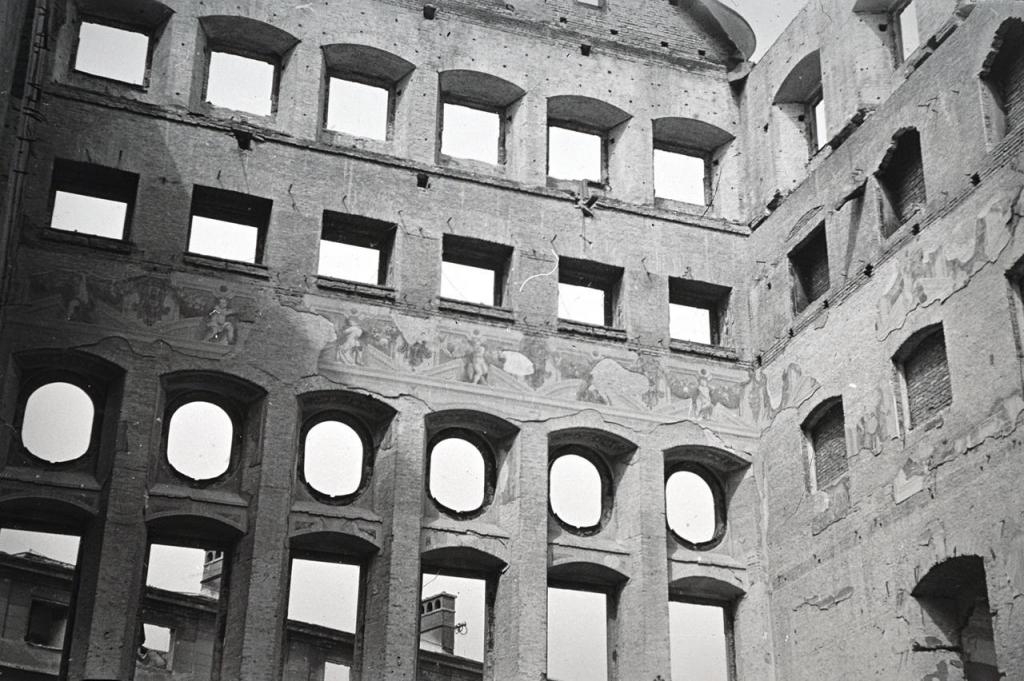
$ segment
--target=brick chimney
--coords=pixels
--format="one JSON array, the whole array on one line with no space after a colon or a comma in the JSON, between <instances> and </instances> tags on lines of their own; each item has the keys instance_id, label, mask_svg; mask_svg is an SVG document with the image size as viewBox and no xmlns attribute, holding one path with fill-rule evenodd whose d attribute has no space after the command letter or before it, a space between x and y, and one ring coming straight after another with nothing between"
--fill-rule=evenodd
<instances>
[{"instance_id":1,"label":"brick chimney","mask_svg":"<svg viewBox=\"0 0 1024 681\"><path fill-rule=\"evenodd\" d=\"M456 595L445 592L434 595L421 601L420 626L420 639L430 650L438 650L447 654L454 654L455 620L455 607Z\"/></svg>"}]
</instances>

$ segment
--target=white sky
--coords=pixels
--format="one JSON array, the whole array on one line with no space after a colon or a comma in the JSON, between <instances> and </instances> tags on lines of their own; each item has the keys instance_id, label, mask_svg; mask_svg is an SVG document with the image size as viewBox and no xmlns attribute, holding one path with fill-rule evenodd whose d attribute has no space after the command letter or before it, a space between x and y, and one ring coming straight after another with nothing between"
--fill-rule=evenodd
<instances>
[{"instance_id":1,"label":"white sky","mask_svg":"<svg viewBox=\"0 0 1024 681\"><path fill-rule=\"evenodd\" d=\"M342 496L354 493L358 488L362 478L363 456L363 443L358 434L349 426L338 421L324 421L312 427L308 432L305 439L304 462L304 474L307 482L319 492L333 496Z\"/></svg>"},{"instance_id":2,"label":"white sky","mask_svg":"<svg viewBox=\"0 0 1024 681\"><path fill-rule=\"evenodd\" d=\"M574 454L569 454L558 457L550 468L550 497L551 509L562 521L579 528L591 527L600 523L602 512L602 490L600 474L592 463L584 458Z\"/></svg>"},{"instance_id":3,"label":"white sky","mask_svg":"<svg viewBox=\"0 0 1024 681\"><path fill-rule=\"evenodd\" d=\"M62 191L56 191L50 227L58 230L75 232L115 239L122 239L124 235L127 207L127 203Z\"/></svg>"},{"instance_id":4,"label":"white sky","mask_svg":"<svg viewBox=\"0 0 1024 681\"><path fill-rule=\"evenodd\" d=\"M500 129L500 119L499 114L458 105L444 103L441 153L452 157L475 160L494 165L498 163L498 156Z\"/></svg>"},{"instance_id":5,"label":"white sky","mask_svg":"<svg viewBox=\"0 0 1024 681\"><path fill-rule=\"evenodd\" d=\"M600 136L554 126L548 126L548 176L564 180L588 180L599 182L603 180L602 156L603 140Z\"/></svg>"},{"instance_id":6,"label":"white sky","mask_svg":"<svg viewBox=\"0 0 1024 681\"><path fill-rule=\"evenodd\" d=\"M666 486L666 508L668 524L677 534L694 543L710 541L714 536L716 523L713 494L707 484L700 476L688 471L677 471L668 480Z\"/></svg>"},{"instance_id":7,"label":"white sky","mask_svg":"<svg viewBox=\"0 0 1024 681\"><path fill-rule=\"evenodd\" d=\"M601 289L564 283L558 283L558 318L599 326L605 326L605 292Z\"/></svg>"},{"instance_id":8,"label":"white sky","mask_svg":"<svg viewBox=\"0 0 1024 681\"><path fill-rule=\"evenodd\" d=\"M192 215L188 250L192 253L251 263L256 263L257 243L259 231L257 227Z\"/></svg>"},{"instance_id":9,"label":"white sky","mask_svg":"<svg viewBox=\"0 0 1024 681\"><path fill-rule=\"evenodd\" d=\"M275 70L274 64L228 53L211 51L206 92L206 101L215 106L260 115L270 115L272 111Z\"/></svg>"},{"instance_id":10,"label":"white sky","mask_svg":"<svg viewBox=\"0 0 1024 681\"><path fill-rule=\"evenodd\" d=\"M444 261L441 267L441 282L440 295L446 298L485 305L494 305L495 274L493 270L454 263Z\"/></svg>"},{"instance_id":11,"label":"white sky","mask_svg":"<svg viewBox=\"0 0 1024 681\"><path fill-rule=\"evenodd\" d=\"M710 344L711 336L710 311L706 309L670 303L669 307L670 319L670 337L674 339Z\"/></svg>"},{"instance_id":12,"label":"white sky","mask_svg":"<svg viewBox=\"0 0 1024 681\"><path fill-rule=\"evenodd\" d=\"M548 664L547 675L551 681L607 681L607 595L600 593L552 588L548 588L547 617L547 650Z\"/></svg>"},{"instance_id":13,"label":"white sky","mask_svg":"<svg viewBox=\"0 0 1024 681\"><path fill-rule=\"evenodd\" d=\"M379 283L380 251L376 249L348 244L321 238L319 255L318 274L329 277L375 285Z\"/></svg>"},{"instance_id":14,"label":"white sky","mask_svg":"<svg viewBox=\"0 0 1024 681\"><path fill-rule=\"evenodd\" d=\"M83 22L80 29L75 65L75 70L138 85L144 84L148 57L149 39L147 35L99 24Z\"/></svg>"},{"instance_id":15,"label":"white sky","mask_svg":"<svg viewBox=\"0 0 1024 681\"><path fill-rule=\"evenodd\" d=\"M331 130L361 137L386 141L389 110L389 91L383 88L332 77L329 81L326 127Z\"/></svg>"},{"instance_id":16,"label":"white sky","mask_svg":"<svg viewBox=\"0 0 1024 681\"><path fill-rule=\"evenodd\" d=\"M672 681L728 681L727 651L725 635L724 611L721 607L671 601L669 606L670 622Z\"/></svg>"},{"instance_id":17,"label":"white sky","mask_svg":"<svg viewBox=\"0 0 1024 681\"><path fill-rule=\"evenodd\" d=\"M659 149L654 149L654 168L655 196L698 205L705 205L706 201L705 189L706 185L705 179L706 165L704 159Z\"/></svg>"},{"instance_id":18,"label":"white sky","mask_svg":"<svg viewBox=\"0 0 1024 681\"><path fill-rule=\"evenodd\" d=\"M471 512L479 508L484 501L485 469L482 453L471 443L459 438L448 438L439 442L434 446L430 455L430 471L429 486L432 497L446 507L459 512Z\"/></svg>"},{"instance_id":19,"label":"white sky","mask_svg":"<svg viewBox=\"0 0 1024 681\"><path fill-rule=\"evenodd\" d=\"M455 610L455 624L466 623L465 633L455 633L455 655L483 662L484 652L486 592L486 581L478 579L435 574L423 574L421 594L423 599L445 592L456 595Z\"/></svg>"},{"instance_id":20,"label":"white sky","mask_svg":"<svg viewBox=\"0 0 1024 681\"><path fill-rule=\"evenodd\" d=\"M167 453L168 462L179 472L196 480L206 480L214 478L225 472L229 466L233 433L233 425L229 416L221 407L208 402L196 401L182 405L172 414L168 430Z\"/></svg>"},{"instance_id":21,"label":"white sky","mask_svg":"<svg viewBox=\"0 0 1024 681\"><path fill-rule=\"evenodd\" d=\"M80 388L69 383L57 382L41 386L30 395L26 403L21 434L23 444L33 455L52 463L67 462L78 458L86 453L91 440L95 410L91 398ZM53 417L56 413L61 415L58 427Z\"/></svg>"}]
</instances>

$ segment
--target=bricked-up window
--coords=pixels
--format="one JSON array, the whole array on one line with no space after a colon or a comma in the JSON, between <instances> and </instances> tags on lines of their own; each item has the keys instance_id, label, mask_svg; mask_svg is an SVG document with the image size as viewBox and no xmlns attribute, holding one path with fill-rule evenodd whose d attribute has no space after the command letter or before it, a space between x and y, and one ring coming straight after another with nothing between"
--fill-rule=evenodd
<instances>
[{"instance_id":1,"label":"bricked-up window","mask_svg":"<svg viewBox=\"0 0 1024 681\"><path fill-rule=\"evenodd\" d=\"M830 289L830 276L826 232L824 222L811 232L789 255L790 266L793 277L793 301L794 311L798 313L805 309L808 305L822 297Z\"/></svg>"},{"instance_id":2,"label":"bricked-up window","mask_svg":"<svg viewBox=\"0 0 1024 681\"><path fill-rule=\"evenodd\" d=\"M838 480L848 471L848 465L843 404L841 399L836 398L821 405L813 412L804 424L804 429L811 449L815 484L815 489L824 489Z\"/></svg>"},{"instance_id":3,"label":"bricked-up window","mask_svg":"<svg viewBox=\"0 0 1024 681\"><path fill-rule=\"evenodd\" d=\"M137 192L138 176L121 170L93 164L57 159L54 164L52 183L52 209L50 229L120 240L127 240Z\"/></svg>"},{"instance_id":4,"label":"bricked-up window","mask_svg":"<svg viewBox=\"0 0 1024 681\"><path fill-rule=\"evenodd\" d=\"M444 298L490 306L500 306L504 304L505 284L512 251L512 247L466 237L444 235L440 295Z\"/></svg>"},{"instance_id":5,"label":"bricked-up window","mask_svg":"<svg viewBox=\"0 0 1024 681\"><path fill-rule=\"evenodd\" d=\"M697 602L673 600L669 602L669 615L671 678L675 681L682 681L686 679L698 679L702 681L732 681L731 670L733 666L733 633L731 607L708 602Z\"/></svg>"},{"instance_id":6,"label":"bricked-up window","mask_svg":"<svg viewBox=\"0 0 1024 681\"><path fill-rule=\"evenodd\" d=\"M990 115L993 131L998 138L1024 127L1024 21L1014 18L1004 22L997 31L993 46L993 50L986 62L982 71L982 76L988 86L994 105Z\"/></svg>"},{"instance_id":7,"label":"bricked-up window","mask_svg":"<svg viewBox=\"0 0 1024 681\"><path fill-rule=\"evenodd\" d=\"M622 269L604 264L562 257L559 261L559 278L558 315L560 319L589 325L613 327L616 323L619 291L622 277Z\"/></svg>"},{"instance_id":8,"label":"bricked-up window","mask_svg":"<svg viewBox=\"0 0 1024 681\"><path fill-rule=\"evenodd\" d=\"M889 236L916 213L923 208L926 202L925 178L919 132L911 128L900 132L895 136L892 144L876 174L881 190L882 231L885 236Z\"/></svg>"},{"instance_id":9,"label":"bricked-up window","mask_svg":"<svg viewBox=\"0 0 1024 681\"><path fill-rule=\"evenodd\" d=\"M631 115L612 105L595 99L578 96L556 96L548 99L548 177L557 185L558 181L583 181L595 186L607 185L609 158L613 152L620 127L625 125Z\"/></svg>"},{"instance_id":10,"label":"bricked-up window","mask_svg":"<svg viewBox=\"0 0 1024 681\"><path fill-rule=\"evenodd\" d=\"M6 609L15 606L8 599L11 593L31 594L34 598L21 604L22 615L13 622L20 622L21 630L12 629L12 620L8 619L6 640L22 638L27 645L61 650L61 664L63 668L73 629L68 625L78 560L80 538L74 535L0 527L0 556L3 560L8 589L0 600Z\"/></svg>"},{"instance_id":11,"label":"bricked-up window","mask_svg":"<svg viewBox=\"0 0 1024 681\"><path fill-rule=\"evenodd\" d=\"M904 62L920 45L920 36L919 32L916 0L904 0L891 12L891 21L893 28L895 40L895 50L897 62Z\"/></svg>"},{"instance_id":12,"label":"bricked-up window","mask_svg":"<svg viewBox=\"0 0 1024 681\"><path fill-rule=\"evenodd\" d=\"M231 191L196 185L193 190L188 251L196 254L255 264L262 263L265 242L270 220L272 200Z\"/></svg>"},{"instance_id":13,"label":"bricked-up window","mask_svg":"<svg viewBox=\"0 0 1024 681\"><path fill-rule=\"evenodd\" d=\"M143 85L146 81L149 56L150 36L145 32L118 27L94 21L84 21L79 25L78 41L74 64L75 71L136 85Z\"/></svg>"},{"instance_id":14,"label":"bricked-up window","mask_svg":"<svg viewBox=\"0 0 1024 681\"><path fill-rule=\"evenodd\" d=\"M720 345L722 340L721 336L722 324L728 305L731 288L685 279L669 278L669 289L670 337L674 339L712 345Z\"/></svg>"},{"instance_id":15,"label":"bricked-up window","mask_svg":"<svg viewBox=\"0 0 1024 681\"><path fill-rule=\"evenodd\" d=\"M904 391L904 404L908 429L912 429L926 423L934 416L952 403L952 389L943 328L941 324L923 329L906 341L894 359L901 374Z\"/></svg>"},{"instance_id":16,"label":"bricked-up window","mask_svg":"<svg viewBox=\"0 0 1024 681\"><path fill-rule=\"evenodd\" d=\"M547 678L560 681L608 681L608 594L602 591L548 587L547 595Z\"/></svg>"},{"instance_id":17,"label":"bricked-up window","mask_svg":"<svg viewBox=\"0 0 1024 681\"><path fill-rule=\"evenodd\" d=\"M686 547L695 550L705 550L719 544L725 532L725 510L723 490L717 476L708 469L696 463L685 462L674 465L668 472L665 486L666 520L672 535Z\"/></svg>"},{"instance_id":18,"label":"bricked-up window","mask_svg":"<svg viewBox=\"0 0 1024 681\"><path fill-rule=\"evenodd\" d=\"M287 56L298 42L297 38L269 24L240 16L206 16L200 18L201 36L206 55L206 68L202 96L203 102L215 107L262 116L271 116L276 110L278 81Z\"/></svg>"},{"instance_id":19,"label":"bricked-up window","mask_svg":"<svg viewBox=\"0 0 1024 681\"><path fill-rule=\"evenodd\" d=\"M354 662L355 639L360 629L362 569L360 565L347 559L334 559L319 555L306 556L300 553L293 555L289 585L286 630L286 668L297 671L302 668L301 678L318 678L313 667L332 668L331 673L338 679L348 679ZM309 637L315 633L319 645L309 646Z\"/></svg>"},{"instance_id":20,"label":"bricked-up window","mask_svg":"<svg viewBox=\"0 0 1024 681\"><path fill-rule=\"evenodd\" d=\"M342 214L331 211L324 211L319 254L318 274L322 276L368 284L384 286L388 281L389 269L396 228L395 224L360 216Z\"/></svg>"},{"instance_id":21,"label":"bricked-up window","mask_svg":"<svg viewBox=\"0 0 1024 681\"><path fill-rule=\"evenodd\" d=\"M921 607L921 616L913 619L920 623L911 655L927 656L937 651L958 655L960 660L952 662L954 666L961 666L964 681L996 681L1006 677L1000 672L994 638L993 613L989 603L986 572L983 558L976 555L951 557L933 566L914 587L911 593Z\"/></svg>"},{"instance_id":22,"label":"bricked-up window","mask_svg":"<svg viewBox=\"0 0 1024 681\"><path fill-rule=\"evenodd\" d=\"M395 112L407 79L414 69L414 65L398 56L369 46L353 44L331 44L323 47L326 84L326 100L324 110L324 126L326 130L363 138L383 141L392 138Z\"/></svg>"}]
</instances>

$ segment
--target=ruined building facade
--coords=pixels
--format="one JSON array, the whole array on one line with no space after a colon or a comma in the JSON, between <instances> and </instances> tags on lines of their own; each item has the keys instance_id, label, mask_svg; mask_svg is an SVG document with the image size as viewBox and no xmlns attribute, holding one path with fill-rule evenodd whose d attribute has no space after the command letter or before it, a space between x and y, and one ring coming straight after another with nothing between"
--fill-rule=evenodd
<instances>
[{"instance_id":1,"label":"ruined building facade","mask_svg":"<svg viewBox=\"0 0 1024 681\"><path fill-rule=\"evenodd\" d=\"M293 558L343 563L358 572L358 607L345 674L365 681L449 678L445 660L418 655L423 574L472 575L486 584L482 679L532 681L549 676L548 587L582 590L604 598L607 678L612 681L671 679L675 604L698 603L720 609L728 675L737 681L1024 679L1024 500L1021 449L1024 216L1024 2L819 0L806 7L755 67L751 29L716 0L316 0L7 0L0 4L0 299L0 527L75 535L82 542L67 603L67 636L50 641L66 679L329 679L330 646L299 654L285 623ZM166 613L146 606L146 566L151 544L195 546L222 553L224 568L204 656L138 675L142 624L172 627ZM443 118L450 104L498 115L498 152L491 162L445 153ZM328 115L336 79L387 93L381 140L339 131ZM218 58L259 61L271 92L266 110L230 110L211 101ZM572 523L549 500L549 473L571 455L597 474L597 519ZM86 25L142 35L143 68L135 80L82 63ZM310 438L323 423L358 435L356 471L336 486L316 482ZM599 140L599 170L589 181L549 177L549 126ZM666 481L680 472L700 481L714 511L708 537L666 523ZM26 601L4 578L0 651L48 643L29 625L33 603L62 598L46 583ZM472 444L471 503L446 501L431 483L449 439ZM197 465L174 450L197 403L228 424L229 438ZM684 200L655 194L654 150L698 159L701 192ZM569 284L597 292L604 318L588 323L559 318L559 288ZM441 294L444 265L490 273L484 303ZM325 268L324 252L341 244L378 258L369 278ZM32 419L85 443L55 458L22 436ZM68 195L120 209L121 222L77 230ZM225 257L209 253L198 237L229 223L250 245ZM707 334L697 340L669 332L671 309L702 314ZM90 419L62 411L47 390L80 396Z\"/></svg>"}]
</instances>

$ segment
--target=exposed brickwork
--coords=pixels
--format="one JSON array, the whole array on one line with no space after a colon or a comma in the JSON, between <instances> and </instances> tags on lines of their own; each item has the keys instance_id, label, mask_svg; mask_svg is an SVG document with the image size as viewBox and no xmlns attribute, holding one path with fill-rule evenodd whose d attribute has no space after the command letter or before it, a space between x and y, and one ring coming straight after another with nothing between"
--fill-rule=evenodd
<instances>
[{"instance_id":1,"label":"exposed brickwork","mask_svg":"<svg viewBox=\"0 0 1024 681\"><path fill-rule=\"evenodd\" d=\"M823 227L819 227L791 253L789 257L794 276L794 309L799 312L810 303L818 299L828 291L830 286L830 275L826 235Z\"/></svg>"},{"instance_id":2,"label":"exposed brickwork","mask_svg":"<svg viewBox=\"0 0 1024 681\"><path fill-rule=\"evenodd\" d=\"M920 137L915 129L902 133L895 142L895 147L878 175L888 196L895 219L887 222L883 228L883 232L887 237L908 218L914 210L924 206L926 202L925 173L922 163Z\"/></svg>"},{"instance_id":3,"label":"exposed brickwork","mask_svg":"<svg viewBox=\"0 0 1024 681\"><path fill-rule=\"evenodd\" d=\"M903 362L903 374L906 388L910 427L916 427L926 422L939 411L952 404L952 392L944 333L941 328L928 334L906 357Z\"/></svg>"},{"instance_id":4,"label":"exposed brickwork","mask_svg":"<svg viewBox=\"0 0 1024 681\"><path fill-rule=\"evenodd\" d=\"M842 401L838 400L823 410L810 427L810 436L814 459L814 466L817 489L824 489L833 483L846 473L848 469L844 414Z\"/></svg>"}]
</instances>

